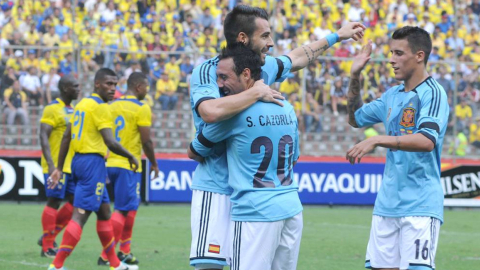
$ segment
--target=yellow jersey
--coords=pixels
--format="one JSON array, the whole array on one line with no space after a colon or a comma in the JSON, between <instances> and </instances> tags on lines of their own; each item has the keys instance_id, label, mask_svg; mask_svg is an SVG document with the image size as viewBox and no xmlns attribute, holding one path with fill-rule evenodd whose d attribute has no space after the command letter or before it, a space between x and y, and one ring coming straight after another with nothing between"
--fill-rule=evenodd
<instances>
[{"instance_id":1,"label":"yellow jersey","mask_svg":"<svg viewBox=\"0 0 480 270\"><path fill-rule=\"evenodd\" d=\"M82 99L75 108L73 117L71 117L70 122L72 124L71 147L75 153L87 154L88 153L96 153L105 156L107 151L107 147L104 142L101 134L99 131L106 128L113 128L112 118L108 103L104 102L98 94L94 93L89 97Z\"/></svg>"},{"instance_id":2,"label":"yellow jersey","mask_svg":"<svg viewBox=\"0 0 480 270\"><path fill-rule=\"evenodd\" d=\"M138 127L151 127L151 110L148 104L141 102L135 96L127 95L129 96L124 96L111 103L110 109L114 125L114 137L124 148L134 155L139 162L141 159L142 144L140 134ZM129 160L129 159L111 152L107 160L107 167L116 167L131 170ZM141 163L139 163L138 173L142 171Z\"/></svg>"},{"instance_id":3,"label":"yellow jersey","mask_svg":"<svg viewBox=\"0 0 480 270\"><path fill-rule=\"evenodd\" d=\"M45 107L40 122L48 125L53 128L49 138L50 151L55 167L57 167L58 161L58 157L60 149L62 138L67 126L67 124L73 114L74 110L71 106L67 106L60 98L58 98ZM71 173L71 163L74 153L70 147L68 153L64 163L63 172L67 173ZM44 175L48 173L48 165L46 159L42 153L41 162Z\"/></svg>"}]
</instances>

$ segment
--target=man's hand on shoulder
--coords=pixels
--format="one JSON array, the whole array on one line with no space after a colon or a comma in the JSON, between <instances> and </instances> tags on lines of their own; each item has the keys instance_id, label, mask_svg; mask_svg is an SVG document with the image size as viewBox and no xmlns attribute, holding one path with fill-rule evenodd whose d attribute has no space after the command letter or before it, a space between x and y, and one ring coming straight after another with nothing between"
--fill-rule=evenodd
<instances>
[{"instance_id":1,"label":"man's hand on shoulder","mask_svg":"<svg viewBox=\"0 0 480 270\"><path fill-rule=\"evenodd\" d=\"M281 93L277 91L272 89L267 85L265 84L263 79L262 79L255 82L252 88L255 88L259 95L259 99L258 100L265 102L274 103L280 106L283 106L283 102L282 101L280 101L285 99L281 94Z\"/></svg>"}]
</instances>

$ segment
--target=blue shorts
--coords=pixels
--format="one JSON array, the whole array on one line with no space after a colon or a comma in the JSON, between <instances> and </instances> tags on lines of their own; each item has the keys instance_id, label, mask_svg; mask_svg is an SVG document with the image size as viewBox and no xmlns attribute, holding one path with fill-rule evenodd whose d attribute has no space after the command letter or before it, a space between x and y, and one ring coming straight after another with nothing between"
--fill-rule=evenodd
<instances>
[{"instance_id":1,"label":"blue shorts","mask_svg":"<svg viewBox=\"0 0 480 270\"><path fill-rule=\"evenodd\" d=\"M115 199L115 203L114 208L121 211L128 211L137 210L140 202L140 193L141 177L141 173L137 173L130 170L125 169L116 167L107 167L108 177L112 183L114 188Z\"/></svg>"},{"instance_id":2,"label":"blue shorts","mask_svg":"<svg viewBox=\"0 0 480 270\"><path fill-rule=\"evenodd\" d=\"M66 193L68 194L72 194L72 196L75 192L76 183L75 182L72 178L71 174L64 173L57 186L53 189L49 189L47 184L45 184L45 190L47 199L48 198L52 197L53 198L64 199ZM49 174L44 174L44 178L45 182L43 183L47 183L47 179L49 178Z\"/></svg>"},{"instance_id":3,"label":"blue shorts","mask_svg":"<svg viewBox=\"0 0 480 270\"><path fill-rule=\"evenodd\" d=\"M72 176L77 185L75 190L74 199L74 207L80 208L86 210L97 212L101 204L110 202L108 195L105 188L105 184L107 175L104 158L98 154L82 154L76 153L72 161Z\"/></svg>"}]
</instances>

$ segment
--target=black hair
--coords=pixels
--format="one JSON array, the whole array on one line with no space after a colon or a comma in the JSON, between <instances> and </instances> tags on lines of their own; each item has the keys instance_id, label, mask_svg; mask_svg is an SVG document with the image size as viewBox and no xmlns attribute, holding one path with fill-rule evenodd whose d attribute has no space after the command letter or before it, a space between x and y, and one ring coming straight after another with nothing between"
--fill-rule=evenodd
<instances>
[{"instance_id":1,"label":"black hair","mask_svg":"<svg viewBox=\"0 0 480 270\"><path fill-rule=\"evenodd\" d=\"M147 78L145 74L141 72L134 72L128 77L127 82L127 87L128 89L132 89L136 87L138 84L143 83L144 83Z\"/></svg>"},{"instance_id":2,"label":"black hair","mask_svg":"<svg viewBox=\"0 0 480 270\"><path fill-rule=\"evenodd\" d=\"M256 29L255 19L258 18L264 19L268 21L268 13L263 9L257 7L253 7L245 5L237 5L233 10L226 15L224 22L224 34L228 45L235 43L240 32L244 32L248 37L252 36Z\"/></svg>"},{"instance_id":3,"label":"black hair","mask_svg":"<svg viewBox=\"0 0 480 270\"><path fill-rule=\"evenodd\" d=\"M418 27L405 26L397 30L392 34L392 39L397 40L407 39L410 48L413 53L417 53L418 51L422 51L425 53L424 62L425 66L427 64L429 56L432 50L432 41L430 36L428 32L423 29Z\"/></svg>"},{"instance_id":4,"label":"black hair","mask_svg":"<svg viewBox=\"0 0 480 270\"><path fill-rule=\"evenodd\" d=\"M260 56L244 44L244 43L238 42L229 45L223 49L219 57L219 60L225 59L232 58L234 63L234 72L238 77L243 71L246 68L250 69L251 73L251 78L256 81L261 78L261 71L262 61Z\"/></svg>"},{"instance_id":5,"label":"black hair","mask_svg":"<svg viewBox=\"0 0 480 270\"><path fill-rule=\"evenodd\" d=\"M115 76L116 78L116 73L112 70L108 68L100 68L96 73L94 79L94 81L99 81L104 80L106 76Z\"/></svg>"},{"instance_id":6,"label":"black hair","mask_svg":"<svg viewBox=\"0 0 480 270\"><path fill-rule=\"evenodd\" d=\"M71 74L67 74L62 77L61 78L58 83L58 87L61 92L64 92L66 87L70 85L71 84L75 81L75 77Z\"/></svg>"}]
</instances>

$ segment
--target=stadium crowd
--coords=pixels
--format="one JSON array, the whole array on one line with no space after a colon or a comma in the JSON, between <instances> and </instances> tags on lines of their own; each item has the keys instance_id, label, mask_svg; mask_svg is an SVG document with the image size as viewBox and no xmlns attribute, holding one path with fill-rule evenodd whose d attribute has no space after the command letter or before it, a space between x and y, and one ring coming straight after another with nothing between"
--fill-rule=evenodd
<instances>
[{"instance_id":1,"label":"stadium crowd","mask_svg":"<svg viewBox=\"0 0 480 270\"><path fill-rule=\"evenodd\" d=\"M407 25L422 27L431 34L434 48L429 58L429 72L444 88L449 98L450 109L458 118L457 122L450 121L449 127L456 125L458 131L468 138L468 142L480 148L480 43L480 0L460 1L454 17L454 1L422 0L305 0L301 1L287 0L274 1L244 0L167 0L163 1L145 0L37 0L2 0L0 8L0 70L1 76L0 93L4 115L3 123L14 124L17 115L20 123L28 124L28 106L44 106L60 95L57 85L61 76L72 73L80 75L83 80L100 67L114 68L119 77L117 97L126 92L126 79L133 71L141 71L147 74L150 82L151 104L155 100L163 110L173 110L188 97L188 80L193 68L218 53L225 44L222 23L227 13L235 4L242 3L264 8L270 13L272 30L276 46L273 53L277 55L285 54L295 48L322 38L338 29L348 21L361 21L367 28L364 39L373 41L373 59L362 75L363 98L367 101L375 99L396 82L388 62L388 38L394 29ZM340 59L355 57L361 46L345 40L324 54L335 58L331 60L318 59L304 71L289 76L279 87L279 91L295 106L302 132L322 132L321 114L330 110L335 117L345 111L346 99L351 62ZM461 63L455 66L452 61L458 57ZM306 93L301 91L304 82ZM456 87L459 94L453 95Z\"/></svg>"}]
</instances>

